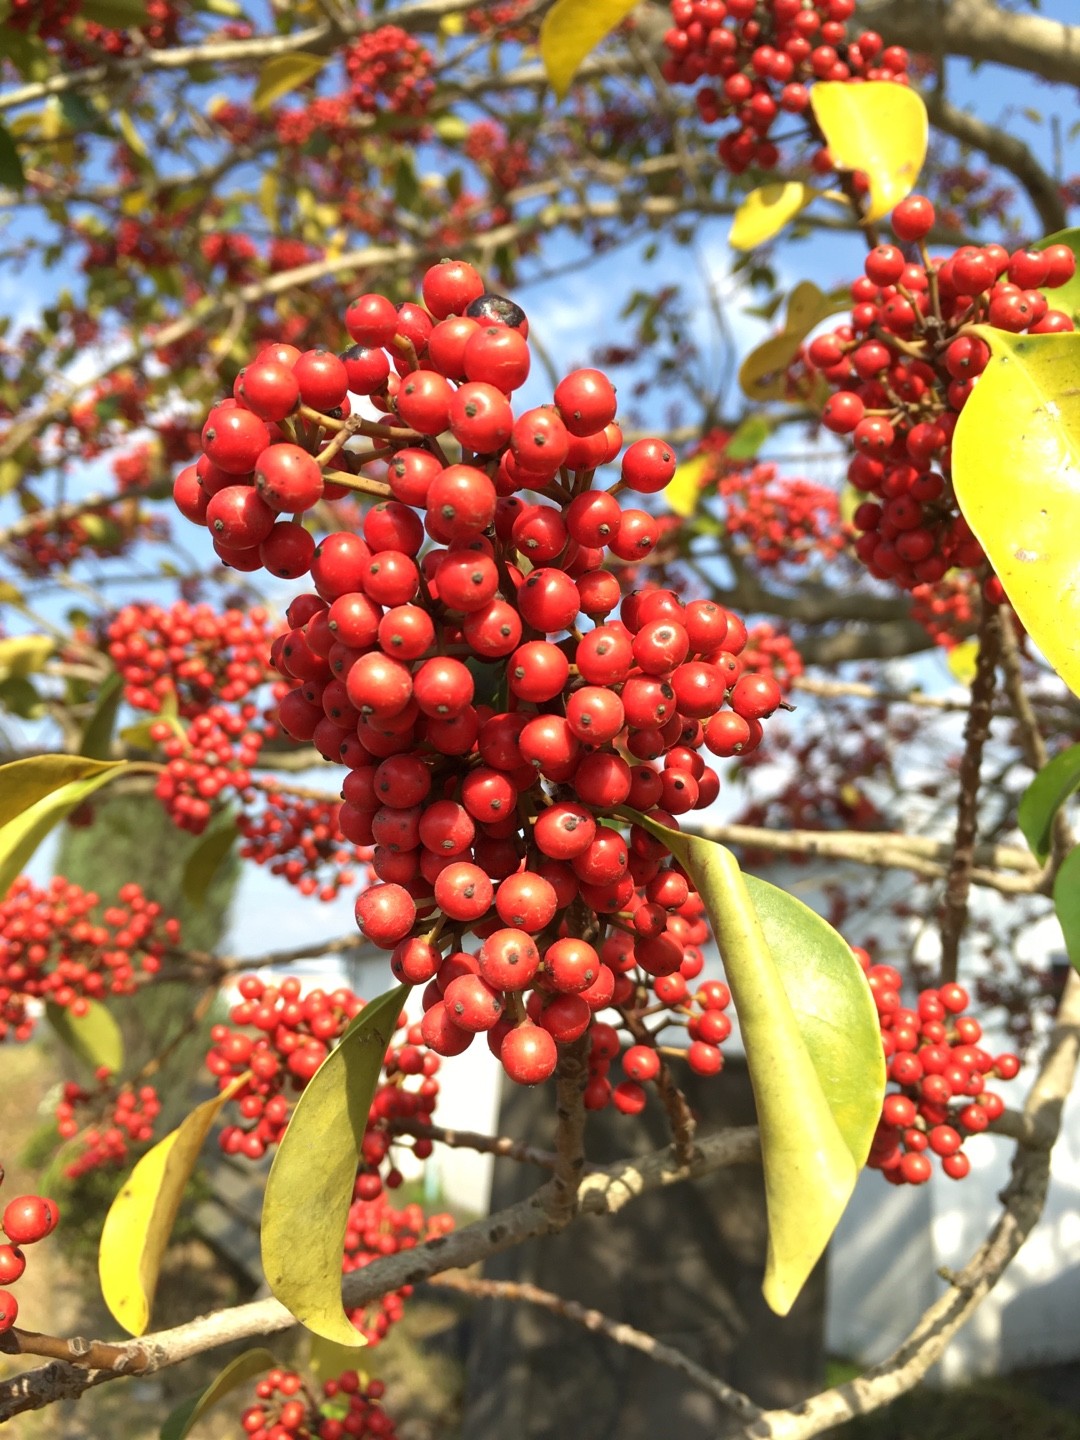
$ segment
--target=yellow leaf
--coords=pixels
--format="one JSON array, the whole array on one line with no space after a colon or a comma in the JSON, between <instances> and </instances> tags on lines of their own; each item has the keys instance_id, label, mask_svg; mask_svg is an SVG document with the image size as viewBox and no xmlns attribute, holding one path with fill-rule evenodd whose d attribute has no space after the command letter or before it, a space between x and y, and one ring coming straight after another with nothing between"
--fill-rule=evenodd
<instances>
[{"instance_id":1,"label":"yellow leaf","mask_svg":"<svg viewBox=\"0 0 1080 1440\"><path fill-rule=\"evenodd\" d=\"M639 0L556 0L541 22L539 41L541 58L549 80L558 99L563 99L580 64L591 52L636 6Z\"/></svg>"},{"instance_id":2,"label":"yellow leaf","mask_svg":"<svg viewBox=\"0 0 1080 1440\"><path fill-rule=\"evenodd\" d=\"M0 639L0 680L12 677L23 677L41 670L45 662L56 648L56 642L50 635L30 634Z\"/></svg>"},{"instance_id":3,"label":"yellow leaf","mask_svg":"<svg viewBox=\"0 0 1080 1440\"><path fill-rule=\"evenodd\" d=\"M21 482L25 473L24 468L18 461L9 457L0 462L0 495L6 495Z\"/></svg>"},{"instance_id":4,"label":"yellow leaf","mask_svg":"<svg viewBox=\"0 0 1080 1440\"><path fill-rule=\"evenodd\" d=\"M729 243L736 250L751 250L774 237L803 209L816 197L817 191L810 186L797 181L772 183L751 192L741 203L737 209L729 236Z\"/></svg>"},{"instance_id":5,"label":"yellow leaf","mask_svg":"<svg viewBox=\"0 0 1080 1440\"><path fill-rule=\"evenodd\" d=\"M947 653L947 665L950 672L960 684L970 686L975 678L977 657L979 648L977 640L971 638L952 647Z\"/></svg>"},{"instance_id":6,"label":"yellow leaf","mask_svg":"<svg viewBox=\"0 0 1080 1440\"><path fill-rule=\"evenodd\" d=\"M883 80L854 85L840 82L819 82L811 88L811 106L835 165L840 169L865 172L870 184L870 201L864 218L872 222L881 218L912 191L925 160L928 140L927 108L919 95L910 87Z\"/></svg>"},{"instance_id":7,"label":"yellow leaf","mask_svg":"<svg viewBox=\"0 0 1080 1440\"><path fill-rule=\"evenodd\" d=\"M865 494L849 483L845 483L841 491L839 499L839 517L843 525L848 526L853 524L854 515L856 511L866 498Z\"/></svg>"},{"instance_id":8,"label":"yellow leaf","mask_svg":"<svg viewBox=\"0 0 1080 1440\"><path fill-rule=\"evenodd\" d=\"M783 890L743 874L730 850L714 842L672 830L630 811L633 820L662 841L694 881L709 913L735 1006L753 1088L761 1136L769 1233L763 1295L773 1311L786 1315L821 1256L850 1197L876 1131L885 1085L885 1067L876 1012L869 987L848 944L821 918Z\"/></svg>"},{"instance_id":9,"label":"yellow leaf","mask_svg":"<svg viewBox=\"0 0 1080 1440\"><path fill-rule=\"evenodd\" d=\"M786 373L806 336L823 320L831 315L850 308L850 297L823 292L813 281L803 281L796 285L789 295L785 321L782 331L761 343L744 358L739 371L739 384L748 398L759 402L767 400L784 400L787 395Z\"/></svg>"},{"instance_id":10,"label":"yellow leaf","mask_svg":"<svg viewBox=\"0 0 1080 1440\"><path fill-rule=\"evenodd\" d=\"M93 1070L103 1065L115 1076L122 1070L124 1061L124 1045L120 1028L114 1016L105 1006L95 1001L87 1001L88 1008L85 1014L75 1015L71 1008L46 1001L46 1017L64 1046Z\"/></svg>"},{"instance_id":11,"label":"yellow leaf","mask_svg":"<svg viewBox=\"0 0 1080 1440\"><path fill-rule=\"evenodd\" d=\"M197 1106L182 1123L139 1160L114 1200L106 1216L99 1245L98 1267L103 1298L114 1319L132 1335L145 1334L161 1265L186 1185L195 1167L199 1151L221 1108L249 1078L246 1074L238 1078L217 1096Z\"/></svg>"},{"instance_id":12,"label":"yellow leaf","mask_svg":"<svg viewBox=\"0 0 1080 1440\"><path fill-rule=\"evenodd\" d=\"M301 1094L272 1164L264 1196L261 1243L264 1274L274 1294L306 1328L330 1340L355 1348L367 1343L345 1313L341 1294L344 1239L358 1161L373 1096L387 1048L409 988L403 985L365 1006Z\"/></svg>"},{"instance_id":13,"label":"yellow leaf","mask_svg":"<svg viewBox=\"0 0 1080 1440\"><path fill-rule=\"evenodd\" d=\"M696 511L699 502L702 479L710 462L707 456L700 455L692 458L677 467L675 474L664 491L664 499L669 509L680 516L688 517Z\"/></svg>"},{"instance_id":14,"label":"yellow leaf","mask_svg":"<svg viewBox=\"0 0 1080 1440\"><path fill-rule=\"evenodd\" d=\"M149 158L146 145L130 116L125 110L119 110L116 117L118 126L125 142L135 155L144 160Z\"/></svg>"},{"instance_id":15,"label":"yellow leaf","mask_svg":"<svg viewBox=\"0 0 1080 1440\"><path fill-rule=\"evenodd\" d=\"M1080 333L1019 335L980 326L976 330L991 348L991 358L960 415L953 439L951 476L962 513L986 553L1024 627L1049 662L1073 692L1080 695Z\"/></svg>"},{"instance_id":16,"label":"yellow leaf","mask_svg":"<svg viewBox=\"0 0 1080 1440\"><path fill-rule=\"evenodd\" d=\"M252 107L256 112L265 109L294 89L310 80L322 70L327 63L327 58L299 51L271 58L262 65L252 100Z\"/></svg>"},{"instance_id":17,"label":"yellow leaf","mask_svg":"<svg viewBox=\"0 0 1080 1440\"><path fill-rule=\"evenodd\" d=\"M79 756L57 755L41 755L0 766L0 898L5 894L49 831L101 785L128 767L122 762L104 762Z\"/></svg>"}]
</instances>

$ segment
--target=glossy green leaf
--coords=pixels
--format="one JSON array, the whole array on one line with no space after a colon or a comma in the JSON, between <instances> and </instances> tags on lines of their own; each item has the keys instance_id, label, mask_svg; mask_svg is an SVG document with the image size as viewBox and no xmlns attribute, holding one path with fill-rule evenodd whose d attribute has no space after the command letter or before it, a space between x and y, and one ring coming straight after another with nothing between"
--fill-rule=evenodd
<instances>
[{"instance_id":1,"label":"glossy green leaf","mask_svg":"<svg viewBox=\"0 0 1080 1440\"><path fill-rule=\"evenodd\" d=\"M245 1073L216 1096L196 1107L181 1124L139 1160L114 1200L106 1216L99 1244L98 1267L103 1298L114 1319L132 1335L145 1334L162 1262L185 1189L195 1167L202 1146L220 1110L249 1077Z\"/></svg>"},{"instance_id":2,"label":"glossy green leaf","mask_svg":"<svg viewBox=\"0 0 1080 1440\"><path fill-rule=\"evenodd\" d=\"M771 183L750 192L741 202L736 211L729 236L729 243L733 249L744 251L753 249L771 239L816 198L818 191L803 182L788 181Z\"/></svg>"},{"instance_id":3,"label":"glossy green leaf","mask_svg":"<svg viewBox=\"0 0 1080 1440\"><path fill-rule=\"evenodd\" d=\"M915 89L883 80L857 84L818 81L810 90L812 112L825 138L833 162L839 169L864 172L869 182L869 203L864 216L869 222L881 219L912 191L926 157L929 131L926 105Z\"/></svg>"},{"instance_id":4,"label":"glossy green leaf","mask_svg":"<svg viewBox=\"0 0 1080 1440\"><path fill-rule=\"evenodd\" d=\"M51 829L93 792L126 767L122 762L110 763L79 756L41 755L0 766L0 896L5 894Z\"/></svg>"},{"instance_id":5,"label":"glossy green leaf","mask_svg":"<svg viewBox=\"0 0 1080 1440\"><path fill-rule=\"evenodd\" d=\"M252 100L252 107L256 112L265 109L294 89L306 83L319 74L327 63L327 57L297 51L289 54L272 57L263 63Z\"/></svg>"},{"instance_id":6,"label":"glossy green leaf","mask_svg":"<svg viewBox=\"0 0 1080 1440\"><path fill-rule=\"evenodd\" d=\"M1068 748L1046 764L1036 775L1019 801L1017 817L1018 824L1033 853L1040 862L1045 862L1051 850L1051 835L1054 818L1061 806L1080 786L1080 743Z\"/></svg>"},{"instance_id":7,"label":"glossy green leaf","mask_svg":"<svg viewBox=\"0 0 1080 1440\"><path fill-rule=\"evenodd\" d=\"M47 713L47 705L33 683L27 678L15 676L0 681L0 705L7 711L24 719L42 719Z\"/></svg>"},{"instance_id":8,"label":"glossy green leaf","mask_svg":"<svg viewBox=\"0 0 1080 1440\"><path fill-rule=\"evenodd\" d=\"M71 1008L47 1001L45 1006L47 1019L63 1045L92 1071L104 1066L113 1075L118 1075L122 1070L124 1062L124 1043L120 1028L111 1011L104 1004L90 1000L85 1014L75 1015Z\"/></svg>"},{"instance_id":9,"label":"glossy green leaf","mask_svg":"<svg viewBox=\"0 0 1080 1440\"><path fill-rule=\"evenodd\" d=\"M0 121L0 186L21 191L25 188L26 178L16 144L7 126Z\"/></svg>"},{"instance_id":10,"label":"glossy green leaf","mask_svg":"<svg viewBox=\"0 0 1080 1440\"><path fill-rule=\"evenodd\" d=\"M731 851L714 842L670 830L642 815L633 819L662 841L692 878L707 907L737 1011L761 1132L769 1231L764 1296L772 1309L785 1315L820 1258L849 1199L869 1149L879 1116L885 1081L880 1033L869 987L847 943L802 903L767 883L744 877Z\"/></svg>"},{"instance_id":11,"label":"glossy green leaf","mask_svg":"<svg viewBox=\"0 0 1080 1440\"><path fill-rule=\"evenodd\" d=\"M231 853L239 833L235 819L230 815L206 831L190 855L184 868L181 884L184 897L194 905L200 905L227 856Z\"/></svg>"},{"instance_id":12,"label":"glossy green leaf","mask_svg":"<svg viewBox=\"0 0 1080 1440\"><path fill-rule=\"evenodd\" d=\"M558 99L563 99L580 64L635 7L639 0L556 0L543 18L540 29L540 55L551 85Z\"/></svg>"},{"instance_id":13,"label":"glossy green leaf","mask_svg":"<svg viewBox=\"0 0 1080 1440\"><path fill-rule=\"evenodd\" d=\"M116 718L123 695L123 680L119 673L115 672L108 677L99 690L95 708L86 725L80 744L80 753L91 758L107 760L111 753Z\"/></svg>"},{"instance_id":14,"label":"glossy green leaf","mask_svg":"<svg viewBox=\"0 0 1080 1440\"><path fill-rule=\"evenodd\" d=\"M1050 307L1064 312L1076 323L1080 323L1080 228L1073 228L1057 232L1037 242L1032 248L1039 250L1043 250L1053 245L1065 245L1072 251L1078 262L1077 271L1070 280L1063 285L1055 288L1042 288L1041 292L1046 298Z\"/></svg>"},{"instance_id":15,"label":"glossy green leaf","mask_svg":"<svg viewBox=\"0 0 1080 1440\"><path fill-rule=\"evenodd\" d=\"M991 358L961 413L952 441L953 488L964 516L989 559L1028 634L1070 689L1080 695L1080 568L1077 561L1080 530L1080 333L1020 335L981 326L975 328L991 349Z\"/></svg>"},{"instance_id":16,"label":"glossy green leaf","mask_svg":"<svg viewBox=\"0 0 1080 1440\"><path fill-rule=\"evenodd\" d=\"M262 1224L262 1257L264 1273L273 1293L304 1326L329 1340L357 1347L366 1343L343 1309L341 1291L345 1231L368 1114L386 1052L408 990L403 985L365 1006L301 1094L272 1164L265 1193Z\"/></svg>"},{"instance_id":17,"label":"glossy green leaf","mask_svg":"<svg viewBox=\"0 0 1080 1440\"><path fill-rule=\"evenodd\" d=\"M1069 851L1060 867L1054 883L1053 896L1055 911L1062 930L1070 962L1080 972L1080 844Z\"/></svg>"},{"instance_id":18,"label":"glossy green leaf","mask_svg":"<svg viewBox=\"0 0 1080 1440\"><path fill-rule=\"evenodd\" d=\"M274 1355L266 1348L253 1348L235 1357L199 1395L184 1400L170 1414L162 1425L159 1434L161 1440L184 1440L196 1423L212 1408L228 1395L247 1382L276 1367L278 1362Z\"/></svg>"}]
</instances>

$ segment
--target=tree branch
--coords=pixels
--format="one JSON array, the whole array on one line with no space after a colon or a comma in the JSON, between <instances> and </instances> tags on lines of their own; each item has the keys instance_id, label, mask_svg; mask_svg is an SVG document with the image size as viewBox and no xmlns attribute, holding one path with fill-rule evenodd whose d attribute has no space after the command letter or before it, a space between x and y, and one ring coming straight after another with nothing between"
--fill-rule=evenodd
<instances>
[{"instance_id":1,"label":"tree branch","mask_svg":"<svg viewBox=\"0 0 1080 1440\"><path fill-rule=\"evenodd\" d=\"M78 1396L89 1388L132 1373L145 1374L167 1368L222 1345L288 1329L296 1323L289 1310L271 1298L228 1309L115 1346L119 1358L112 1369L92 1370L61 1361L27 1372L0 1383L0 1424L20 1413ZM447 1270L465 1268L526 1240L562 1228L573 1216L556 1223L543 1204L542 1191L489 1217L414 1248L381 1258L343 1278L343 1298L347 1308L358 1308L389 1292L418 1283ZM644 1191L683 1182L728 1165L754 1163L761 1159L757 1128L742 1128L701 1139L690 1164L678 1165L670 1148L606 1166L585 1177L578 1192L578 1214L613 1215Z\"/></svg>"},{"instance_id":2,"label":"tree branch","mask_svg":"<svg viewBox=\"0 0 1080 1440\"><path fill-rule=\"evenodd\" d=\"M680 1372L745 1421L755 1421L763 1412L746 1395L723 1382L678 1350L658 1340L654 1336L611 1318L598 1311L526 1283L491 1280L452 1273L433 1280L430 1284L476 1297L532 1304L582 1326L591 1332L605 1335L616 1343L636 1350L653 1360Z\"/></svg>"},{"instance_id":3,"label":"tree branch","mask_svg":"<svg viewBox=\"0 0 1080 1440\"><path fill-rule=\"evenodd\" d=\"M959 790L953 850L949 861L941 921L941 958L939 972L941 985L956 980L958 970L960 942L967 923L978 823L978 803L982 757L990 727L997 665L1001 644L1001 622L997 608L984 603L980 627L979 644L959 770Z\"/></svg>"}]
</instances>

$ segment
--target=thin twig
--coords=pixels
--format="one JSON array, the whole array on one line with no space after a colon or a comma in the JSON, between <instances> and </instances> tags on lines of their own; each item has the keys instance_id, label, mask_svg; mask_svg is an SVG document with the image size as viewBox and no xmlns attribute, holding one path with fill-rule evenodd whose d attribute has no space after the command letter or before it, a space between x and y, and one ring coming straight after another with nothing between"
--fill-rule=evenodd
<instances>
[{"instance_id":1,"label":"thin twig","mask_svg":"<svg viewBox=\"0 0 1080 1440\"><path fill-rule=\"evenodd\" d=\"M1001 648L1002 628L997 608L986 604L983 609L980 625L976 671L972 684L970 706L964 732L964 748L959 767L959 791L953 851L948 870L940 927L941 945L940 984L955 981L958 971L960 942L967 923L978 822L978 802L982 756L989 733L997 664Z\"/></svg>"},{"instance_id":2,"label":"thin twig","mask_svg":"<svg viewBox=\"0 0 1080 1440\"><path fill-rule=\"evenodd\" d=\"M528 1283L491 1280L454 1273L441 1276L428 1283L475 1297L526 1303L540 1307L582 1326L591 1332L605 1335L616 1343L636 1350L657 1362L679 1371L745 1421L752 1422L763 1413L747 1396L713 1375L677 1349L660 1341L653 1336L578 1303Z\"/></svg>"}]
</instances>

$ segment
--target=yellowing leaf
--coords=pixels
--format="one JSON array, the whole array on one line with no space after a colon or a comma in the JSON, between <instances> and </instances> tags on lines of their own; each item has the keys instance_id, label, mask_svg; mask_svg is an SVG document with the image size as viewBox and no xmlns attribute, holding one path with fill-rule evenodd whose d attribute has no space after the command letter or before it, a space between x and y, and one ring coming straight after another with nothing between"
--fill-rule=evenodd
<instances>
[{"instance_id":1,"label":"yellowing leaf","mask_svg":"<svg viewBox=\"0 0 1080 1440\"><path fill-rule=\"evenodd\" d=\"M61 1041L69 1051L84 1062L91 1071L103 1066L116 1076L122 1070L124 1061L124 1045L120 1028L114 1016L103 1004L89 1000L86 1014L76 1015L71 1008L46 1001L46 1017Z\"/></svg>"},{"instance_id":2,"label":"yellowing leaf","mask_svg":"<svg viewBox=\"0 0 1080 1440\"><path fill-rule=\"evenodd\" d=\"M927 108L918 93L907 86L885 81L874 81L856 85L839 82L819 82L811 88L811 107L836 167L840 169L865 172L870 184L869 206L864 217L871 222L880 219L912 191L925 160L928 140Z\"/></svg>"},{"instance_id":3,"label":"yellowing leaf","mask_svg":"<svg viewBox=\"0 0 1080 1440\"><path fill-rule=\"evenodd\" d=\"M264 1274L274 1294L304 1326L327 1339L356 1348L367 1343L345 1313L341 1296L344 1238L360 1151L381 1066L409 987L401 986L365 1006L301 1094L272 1165L264 1197L261 1242Z\"/></svg>"},{"instance_id":4,"label":"yellowing leaf","mask_svg":"<svg viewBox=\"0 0 1080 1440\"><path fill-rule=\"evenodd\" d=\"M952 470L954 490L964 516L986 553L1024 627L1048 661L1074 693L1080 694L1080 333L1020 335L978 326L977 331L991 347L992 357L960 415L953 439Z\"/></svg>"},{"instance_id":5,"label":"yellowing leaf","mask_svg":"<svg viewBox=\"0 0 1080 1440\"><path fill-rule=\"evenodd\" d=\"M123 110L119 110L116 116L117 123L123 138L132 153L142 160L146 160L150 157L145 143L129 114Z\"/></svg>"},{"instance_id":6,"label":"yellowing leaf","mask_svg":"<svg viewBox=\"0 0 1080 1440\"><path fill-rule=\"evenodd\" d=\"M786 1315L822 1254L851 1195L858 1172L866 1160L880 1114L886 1076L880 1034L870 990L849 946L827 923L783 890L743 875L732 853L719 844L670 830L636 813L633 819L661 840L692 877L708 910L734 1000L752 1082L761 1135L769 1231L764 1297L775 1312Z\"/></svg>"},{"instance_id":7,"label":"yellowing leaf","mask_svg":"<svg viewBox=\"0 0 1080 1440\"><path fill-rule=\"evenodd\" d=\"M700 498L702 479L710 463L708 457L700 455L692 458L677 467L675 474L664 491L664 499L669 509L681 517L689 517L697 510Z\"/></svg>"},{"instance_id":8,"label":"yellowing leaf","mask_svg":"<svg viewBox=\"0 0 1080 1440\"><path fill-rule=\"evenodd\" d=\"M114 1200L106 1216L99 1245L98 1267L103 1298L114 1319L132 1335L145 1334L161 1265L183 1195L203 1143L224 1103L246 1082L247 1076L241 1076L214 1098L197 1106L182 1123L139 1160Z\"/></svg>"},{"instance_id":9,"label":"yellowing leaf","mask_svg":"<svg viewBox=\"0 0 1080 1440\"><path fill-rule=\"evenodd\" d=\"M275 1367L278 1363L273 1354L264 1348L253 1348L235 1357L199 1395L186 1399L172 1411L163 1424L159 1433L161 1440L184 1440L192 1428L209 1410L241 1385Z\"/></svg>"},{"instance_id":10,"label":"yellowing leaf","mask_svg":"<svg viewBox=\"0 0 1080 1440\"><path fill-rule=\"evenodd\" d=\"M79 756L41 755L0 766L0 897L6 893L51 828L104 783L127 767L121 762L104 762Z\"/></svg>"},{"instance_id":11,"label":"yellowing leaf","mask_svg":"<svg viewBox=\"0 0 1080 1440\"><path fill-rule=\"evenodd\" d=\"M539 37L541 58L549 80L558 99L563 99L580 64L591 52L636 6L639 0L557 0L542 20Z\"/></svg>"},{"instance_id":12,"label":"yellowing leaf","mask_svg":"<svg viewBox=\"0 0 1080 1440\"><path fill-rule=\"evenodd\" d=\"M256 112L265 109L294 89L310 80L322 70L328 61L326 57L299 51L270 58L262 65L252 100L252 107Z\"/></svg>"},{"instance_id":13,"label":"yellowing leaf","mask_svg":"<svg viewBox=\"0 0 1080 1440\"><path fill-rule=\"evenodd\" d=\"M23 677L41 670L45 662L56 648L56 642L51 636L38 634L0 638L0 680L12 677Z\"/></svg>"},{"instance_id":14,"label":"yellowing leaf","mask_svg":"<svg viewBox=\"0 0 1080 1440\"><path fill-rule=\"evenodd\" d=\"M961 684L970 686L975 678L977 657L979 648L977 640L971 639L956 645L949 650L947 657L948 668L953 677Z\"/></svg>"},{"instance_id":15,"label":"yellowing leaf","mask_svg":"<svg viewBox=\"0 0 1080 1440\"><path fill-rule=\"evenodd\" d=\"M817 192L813 187L799 182L773 182L750 192L740 204L735 214L728 241L734 249L744 251L753 249L774 237L803 209L816 197Z\"/></svg>"},{"instance_id":16,"label":"yellowing leaf","mask_svg":"<svg viewBox=\"0 0 1080 1440\"><path fill-rule=\"evenodd\" d=\"M784 326L781 332L768 338L748 354L741 364L738 377L740 386L747 397L755 401L782 400L787 397L787 371L807 335L822 321L831 315L850 308L850 298L824 292L812 281L803 281L796 285L789 295Z\"/></svg>"}]
</instances>

